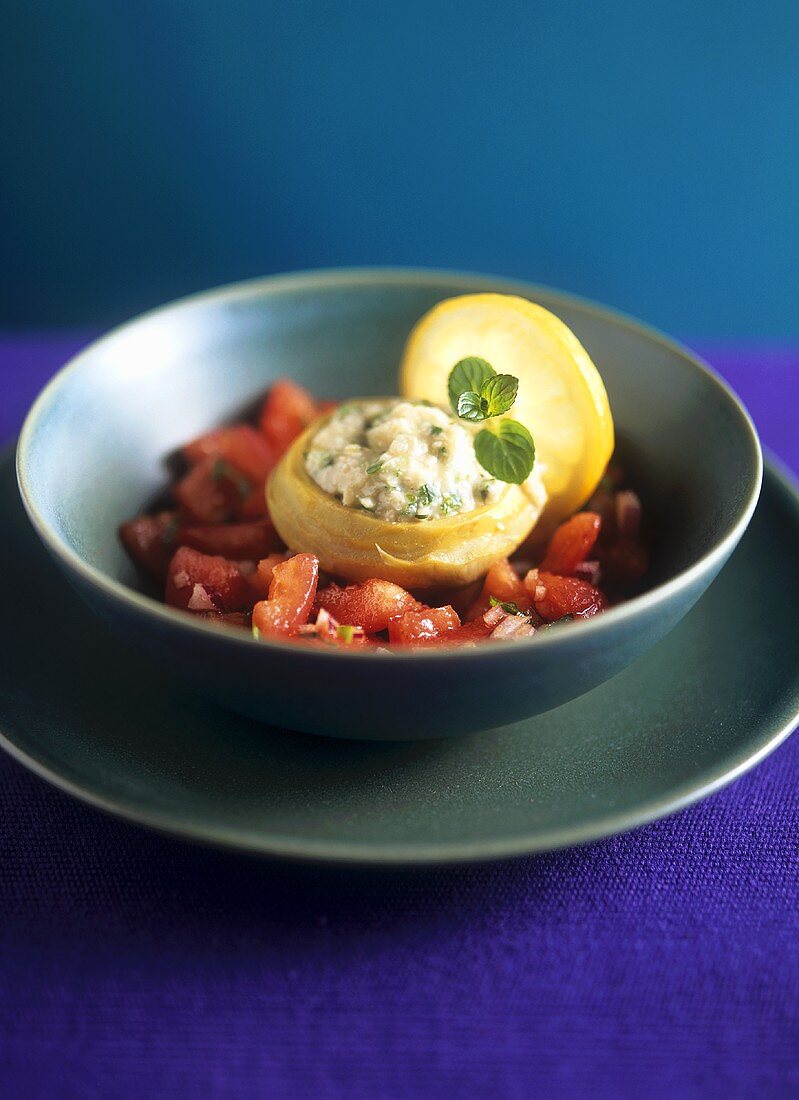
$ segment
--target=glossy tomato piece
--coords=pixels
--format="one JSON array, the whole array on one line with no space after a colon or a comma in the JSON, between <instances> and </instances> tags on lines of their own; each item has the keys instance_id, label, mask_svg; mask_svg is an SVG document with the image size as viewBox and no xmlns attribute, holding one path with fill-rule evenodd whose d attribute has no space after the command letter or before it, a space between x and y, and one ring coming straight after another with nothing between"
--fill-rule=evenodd
<instances>
[{"instance_id":1,"label":"glossy tomato piece","mask_svg":"<svg viewBox=\"0 0 799 1100\"><path fill-rule=\"evenodd\" d=\"M608 605L606 597L599 589L581 580L571 577L566 577L534 569L526 575L525 584L538 614L547 622L553 622L568 615L578 618L588 618L606 609Z\"/></svg>"},{"instance_id":2,"label":"glossy tomato piece","mask_svg":"<svg viewBox=\"0 0 799 1100\"><path fill-rule=\"evenodd\" d=\"M264 482L274 465L274 457L272 449L262 433L248 425L243 424L214 430L185 445L181 451L191 466L207 458L222 458L251 480Z\"/></svg>"},{"instance_id":3,"label":"glossy tomato piece","mask_svg":"<svg viewBox=\"0 0 799 1100\"><path fill-rule=\"evenodd\" d=\"M254 601L267 600L275 566L287 560L293 555L289 552L270 554L258 561L255 569L247 577Z\"/></svg>"},{"instance_id":4,"label":"glossy tomato piece","mask_svg":"<svg viewBox=\"0 0 799 1100\"><path fill-rule=\"evenodd\" d=\"M242 520L250 520L269 517L268 508L266 500L266 480L251 482L250 492L245 495L236 508L236 518Z\"/></svg>"},{"instance_id":5,"label":"glossy tomato piece","mask_svg":"<svg viewBox=\"0 0 799 1100\"><path fill-rule=\"evenodd\" d=\"M220 523L233 519L240 507L251 491L250 481L223 460L209 457L201 460L173 487L172 492L183 519L187 522L195 524L207 524Z\"/></svg>"},{"instance_id":6,"label":"glossy tomato piece","mask_svg":"<svg viewBox=\"0 0 799 1100\"><path fill-rule=\"evenodd\" d=\"M559 526L554 533L540 568L546 572L568 576L574 573L578 566L589 558L602 528L602 520L599 514L592 512L582 512L571 517Z\"/></svg>"},{"instance_id":7,"label":"glossy tomato piece","mask_svg":"<svg viewBox=\"0 0 799 1100\"><path fill-rule=\"evenodd\" d=\"M460 619L452 607L448 605L440 608L424 608L408 611L391 620L388 626L390 640L393 644L406 645L423 645L436 640L461 626Z\"/></svg>"},{"instance_id":8,"label":"glossy tomato piece","mask_svg":"<svg viewBox=\"0 0 799 1100\"><path fill-rule=\"evenodd\" d=\"M259 421L261 431L271 446L276 459L282 455L293 441L318 414L318 408L312 397L305 389L288 379L282 379L275 382L270 389L261 410Z\"/></svg>"},{"instance_id":9,"label":"glossy tomato piece","mask_svg":"<svg viewBox=\"0 0 799 1100\"><path fill-rule=\"evenodd\" d=\"M318 580L318 560L313 554L298 554L274 566L267 599L256 603L253 609L253 626L263 637L291 636L307 621L315 598Z\"/></svg>"},{"instance_id":10,"label":"glossy tomato piece","mask_svg":"<svg viewBox=\"0 0 799 1100\"><path fill-rule=\"evenodd\" d=\"M475 619L484 613L491 605L492 600L515 604L522 612L530 609L530 599L524 584L506 558L492 564L487 572L480 595L468 610L467 619Z\"/></svg>"},{"instance_id":11,"label":"glossy tomato piece","mask_svg":"<svg viewBox=\"0 0 799 1100\"><path fill-rule=\"evenodd\" d=\"M387 629L391 619L420 606L417 600L402 587L388 581L377 579L370 579L359 584L349 585L343 588L335 584L319 590L317 594L317 605L325 610L340 623L362 627L368 633L375 633Z\"/></svg>"},{"instance_id":12,"label":"glossy tomato piece","mask_svg":"<svg viewBox=\"0 0 799 1100\"><path fill-rule=\"evenodd\" d=\"M246 609L249 601L249 588L240 567L220 556L207 555L187 547L180 547L170 562L167 580L165 602L171 606L195 612L219 611L230 612Z\"/></svg>"},{"instance_id":13,"label":"glossy tomato piece","mask_svg":"<svg viewBox=\"0 0 799 1100\"><path fill-rule=\"evenodd\" d=\"M178 521L177 513L165 511L154 515L144 515L123 523L119 529L120 540L133 561L153 577L162 582L166 579L170 561L177 547Z\"/></svg>"},{"instance_id":14,"label":"glossy tomato piece","mask_svg":"<svg viewBox=\"0 0 799 1100\"><path fill-rule=\"evenodd\" d=\"M444 646L449 645L455 646L479 643L485 641L492 632L493 628L484 621L483 617L479 616L475 619L463 623L458 627L444 632L437 637L426 640L423 644L431 646L436 645Z\"/></svg>"},{"instance_id":15,"label":"glossy tomato piece","mask_svg":"<svg viewBox=\"0 0 799 1100\"><path fill-rule=\"evenodd\" d=\"M272 524L267 519L244 523L196 525L183 525L178 532L179 544L187 546L206 554L219 555L232 560L248 560L257 561L278 550L282 544Z\"/></svg>"}]
</instances>

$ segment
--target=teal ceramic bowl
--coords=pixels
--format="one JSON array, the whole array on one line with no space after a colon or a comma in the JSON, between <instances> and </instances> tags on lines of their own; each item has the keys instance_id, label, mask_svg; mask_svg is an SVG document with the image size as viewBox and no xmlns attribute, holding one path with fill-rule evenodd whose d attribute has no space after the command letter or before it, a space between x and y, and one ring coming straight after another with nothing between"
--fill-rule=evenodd
<instances>
[{"instance_id":1,"label":"teal ceramic bowl","mask_svg":"<svg viewBox=\"0 0 799 1100\"><path fill-rule=\"evenodd\" d=\"M326 735L370 739L410 739L449 736L507 724L558 706L613 676L665 635L701 596L732 552L751 518L761 486L762 460L758 439L747 413L729 389L686 349L645 326L593 304L543 288L487 277L441 272L378 269L330 271L267 278L201 294L146 314L89 346L54 378L34 404L22 431L18 451L18 478L23 500L38 534L69 580L108 625L215 700L264 722ZM393 392L402 346L414 322L437 301L481 289L526 295L561 316L586 346L604 378L616 422L619 450L658 533L650 591L595 619L520 642L488 644L477 648L381 654L310 650L282 643L264 643L193 620L137 590L137 576L116 539L117 525L161 494L167 479L164 459L184 441L242 412L277 376L290 375L318 394L333 397Z\"/></svg>"}]
</instances>

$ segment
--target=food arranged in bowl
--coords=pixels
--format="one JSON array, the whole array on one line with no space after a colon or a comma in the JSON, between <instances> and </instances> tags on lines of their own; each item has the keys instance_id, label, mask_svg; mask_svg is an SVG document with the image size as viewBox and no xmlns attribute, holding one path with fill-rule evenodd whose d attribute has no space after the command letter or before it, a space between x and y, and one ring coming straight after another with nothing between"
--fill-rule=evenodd
<instances>
[{"instance_id":1,"label":"food arranged in bowl","mask_svg":"<svg viewBox=\"0 0 799 1100\"><path fill-rule=\"evenodd\" d=\"M259 639L290 638L309 647L348 649L454 645L527 638L551 627L594 616L639 590L648 568L639 500L611 460L614 442L613 423L601 376L572 332L545 308L513 295L467 294L439 303L419 321L408 339L400 371L400 396L325 403L288 378L272 384L255 424L238 423L213 430L181 448L186 471L171 489L172 507L123 523L119 535L133 560L163 586L167 604L200 618L251 631Z\"/></svg>"}]
</instances>

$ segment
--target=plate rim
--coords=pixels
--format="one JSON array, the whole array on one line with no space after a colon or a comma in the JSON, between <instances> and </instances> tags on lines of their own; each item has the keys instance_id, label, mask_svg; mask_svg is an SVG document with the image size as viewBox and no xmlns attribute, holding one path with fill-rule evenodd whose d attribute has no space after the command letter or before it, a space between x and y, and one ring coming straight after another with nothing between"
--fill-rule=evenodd
<instances>
[{"instance_id":1,"label":"plate rim","mask_svg":"<svg viewBox=\"0 0 799 1100\"><path fill-rule=\"evenodd\" d=\"M523 834L479 842L381 845L379 850L352 843L326 840L298 840L278 835L267 839L254 837L245 830L204 827L196 822L179 822L165 813L148 811L125 799L110 797L77 783L58 772L15 743L13 736L0 726L0 747L20 764L56 788L116 818L162 834L236 852L307 864L323 864L356 867L407 867L463 864L524 857L586 844L617 835L667 817L711 795L753 768L787 739L799 720L799 681L797 677L796 698L790 718L756 739L755 748L740 750L731 761L701 771L697 779L680 784L665 797L653 797L634 808L608 815L578 827L564 826L531 836ZM799 485L783 462L768 452L765 474L799 518ZM8 451L0 455L0 462L9 461Z\"/></svg>"}]
</instances>

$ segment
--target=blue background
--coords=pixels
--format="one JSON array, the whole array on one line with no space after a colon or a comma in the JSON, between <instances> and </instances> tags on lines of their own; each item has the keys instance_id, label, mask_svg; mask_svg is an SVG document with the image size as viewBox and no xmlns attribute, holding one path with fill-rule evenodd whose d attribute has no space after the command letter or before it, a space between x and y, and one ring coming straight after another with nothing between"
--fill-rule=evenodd
<instances>
[{"instance_id":1,"label":"blue background","mask_svg":"<svg viewBox=\"0 0 799 1100\"><path fill-rule=\"evenodd\" d=\"M285 269L364 263L444 266L526 277L598 298L685 335L764 336L778 340L799 335L799 134L799 6L792 2L723 4L666 0L654 3L383 3L378 0L196 0L192 2L68 0L47 4L10 0L0 17L0 201L0 322L7 325L107 323L164 299L224 281Z\"/></svg>"}]
</instances>

